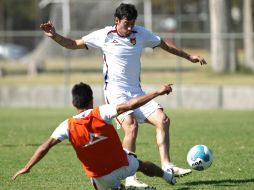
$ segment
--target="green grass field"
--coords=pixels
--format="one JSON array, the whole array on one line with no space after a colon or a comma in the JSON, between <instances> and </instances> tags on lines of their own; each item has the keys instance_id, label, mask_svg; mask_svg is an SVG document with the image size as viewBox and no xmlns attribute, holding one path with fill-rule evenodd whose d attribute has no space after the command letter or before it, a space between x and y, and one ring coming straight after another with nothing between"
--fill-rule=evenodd
<instances>
[{"instance_id":1,"label":"green grass field","mask_svg":"<svg viewBox=\"0 0 254 190\"><path fill-rule=\"evenodd\" d=\"M173 161L178 165L184 167L188 167L186 160L186 155L188 151L193 145L200 144L204 144L208 146L213 150L214 156L214 161L211 167L205 171L200 172L195 171L190 175L183 178L178 178L177 184L173 186L167 184L162 180L158 178L149 178L139 173L138 177L151 185L156 186L158 190L175 189L179 190L200 189L254 189L254 162L253 158L254 152L254 140L253 136L254 132L254 111L200 110L166 110L171 119L171 152ZM81 190L85 190L93 189L83 171L79 162L76 158L75 154L68 142L63 142L51 150L46 157L31 170L31 172L16 179L16 181L11 181L11 176L19 169L23 167L39 145L50 136L55 127L67 117L75 114L75 110L70 108L59 109L11 108L0 108L0 190L43 190L47 189L62 190L76 189ZM153 127L146 125L141 125L137 142L137 153L140 159L147 159L159 164L159 157L155 141L155 131ZM123 131L119 129L119 135L123 137Z\"/></svg>"}]
</instances>

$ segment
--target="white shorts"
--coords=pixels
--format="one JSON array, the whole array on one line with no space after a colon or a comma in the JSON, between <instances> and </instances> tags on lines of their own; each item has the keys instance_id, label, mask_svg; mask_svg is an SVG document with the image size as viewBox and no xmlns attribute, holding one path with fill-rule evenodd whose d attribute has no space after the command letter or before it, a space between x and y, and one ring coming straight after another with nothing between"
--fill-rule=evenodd
<instances>
[{"instance_id":1,"label":"white shorts","mask_svg":"<svg viewBox=\"0 0 254 190\"><path fill-rule=\"evenodd\" d=\"M122 167L104 176L96 178L92 178L92 180L95 184L98 190L107 190L112 188L116 188L120 186L121 180L123 180L128 177L134 175L138 169L139 165L139 160L138 162L137 158L132 155L128 155L126 152L128 159L129 165L127 166Z\"/></svg>"},{"instance_id":2,"label":"white shorts","mask_svg":"<svg viewBox=\"0 0 254 190\"><path fill-rule=\"evenodd\" d=\"M131 89L125 90L117 88L111 89L113 88L105 90L104 91L104 95L106 103L111 104L119 104L127 101L137 96L141 96L145 95L145 92L140 88ZM124 113L118 116L117 119L118 124L121 124L124 120L126 116L132 113L133 113L138 123L144 123L145 120L156 110L160 108L162 108L156 101L152 100L150 101L144 105L134 110L131 110Z\"/></svg>"}]
</instances>

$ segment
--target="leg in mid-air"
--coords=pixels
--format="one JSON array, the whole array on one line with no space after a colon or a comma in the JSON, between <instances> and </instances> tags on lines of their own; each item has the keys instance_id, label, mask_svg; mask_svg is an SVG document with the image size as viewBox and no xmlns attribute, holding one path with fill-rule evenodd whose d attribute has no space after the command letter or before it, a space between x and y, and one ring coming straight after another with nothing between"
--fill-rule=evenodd
<instances>
[{"instance_id":1,"label":"leg in mid-air","mask_svg":"<svg viewBox=\"0 0 254 190\"><path fill-rule=\"evenodd\" d=\"M158 146L161 161L162 169L166 171L170 169L174 169L174 175L177 176L183 176L191 173L191 169L185 169L175 166L171 161L169 147L170 149L170 120L168 116L161 110L163 109L157 109L147 118L147 122L155 126L156 128L156 142Z\"/></svg>"}]
</instances>

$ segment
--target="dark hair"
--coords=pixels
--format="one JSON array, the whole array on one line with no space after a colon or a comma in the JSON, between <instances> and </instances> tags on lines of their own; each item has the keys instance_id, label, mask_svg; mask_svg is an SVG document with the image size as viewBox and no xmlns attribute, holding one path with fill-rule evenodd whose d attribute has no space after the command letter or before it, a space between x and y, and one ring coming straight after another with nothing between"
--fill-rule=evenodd
<instances>
[{"instance_id":1,"label":"dark hair","mask_svg":"<svg viewBox=\"0 0 254 190\"><path fill-rule=\"evenodd\" d=\"M115 12L114 17L116 17L120 19L121 21L125 16L127 19L128 20L136 20L136 19L138 15L137 11L134 5L132 4L128 4L122 3L116 8Z\"/></svg>"},{"instance_id":2,"label":"dark hair","mask_svg":"<svg viewBox=\"0 0 254 190\"><path fill-rule=\"evenodd\" d=\"M72 99L73 107L74 105L77 109L81 109L88 108L88 107L92 100L93 102L93 93L91 87L87 84L80 82L79 84L75 84L72 89Z\"/></svg>"}]
</instances>

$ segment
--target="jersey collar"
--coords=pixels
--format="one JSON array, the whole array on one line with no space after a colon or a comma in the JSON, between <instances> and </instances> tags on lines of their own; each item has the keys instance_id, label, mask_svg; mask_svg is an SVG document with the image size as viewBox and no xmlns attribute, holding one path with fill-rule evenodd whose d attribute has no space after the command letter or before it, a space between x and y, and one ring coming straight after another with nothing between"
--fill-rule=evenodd
<instances>
[{"instance_id":1,"label":"jersey collar","mask_svg":"<svg viewBox=\"0 0 254 190\"><path fill-rule=\"evenodd\" d=\"M112 33L116 33L119 37L125 38L125 36L123 36L118 33L116 25L112 27L113 29L112 30L108 32L108 34ZM131 34L128 36L126 37L128 37L132 34L139 33L135 30L132 30ZM135 27L135 26L134 25L134 27Z\"/></svg>"}]
</instances>

